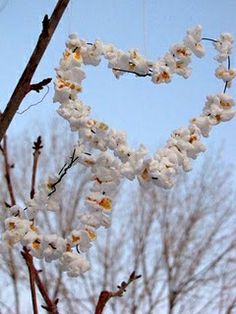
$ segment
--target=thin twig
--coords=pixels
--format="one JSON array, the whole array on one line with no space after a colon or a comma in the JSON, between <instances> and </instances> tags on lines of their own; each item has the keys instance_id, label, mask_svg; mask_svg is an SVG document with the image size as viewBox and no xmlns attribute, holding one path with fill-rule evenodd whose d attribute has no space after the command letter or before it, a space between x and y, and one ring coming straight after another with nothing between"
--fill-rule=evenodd
<instances>
[{"instance_id":1,"label":"thin twig","mask_svg":"<svg viewBox=\"0 0 236 314\"><path fill-rule=\"evenodd\" d=\"M148 72L148 73L141 74L137 72L130 70L126 70L118 68L112 68L112 70L121 72L134 74L139 77L153 76L152 75L152 74Z\"/></svg>"},{"instance_id":2,"label":"thin twig","mask_svg":"<svg viewBox=\"0 0 236 314\"><path fill-rule=\"evenodd\" d=\"M228 56L227 59L227 66L228 70L230 70L231 60L230 61L230 56ZM225 93L227 89L229 81L226 81L225 84L224 88L223 93Z\"/></svg>"},{"instance_id":3,"label":"thin twig","mask_svg":"<svg viewBox=\"0 0 236 314\"><path fill-rule=\"evenodd\" d=\"M52 195L52 194L56 192L56 186L60 183L63 178L67 173L68 170L73 166L74 162L78 160L79 157L75 157L75 148L74 150L71 157L70 158L71 160L69 164L65 163L67 164L63 165L63 166L59 172L59 176L60 175L56 182L51 185L51 187L52 191L48 194L48 197Z\"/></svg>"},{"instance_id":4,"label":"thin twig","mask_svg":"<svg viewBox=\"0 0 236 314\"><path fill-rule=\"evenodd\" d=\"M7 187L10 197L10 202L9 207L13 206L16 204L13 187L11 177L11 168L15 167L14 166L9 164L8 155L7 137L5 134L3 142L3 146L0 146L0 149L3 155L4 161L5 172L5 176ZM16 314L20 314L20 303L19 298L18 281L17 270L12 250L13 249L9 248L8 251L10 262L10 274L13 284L15 300L15 308Z\"/></svg>"},{"instance_id":5,"label":"thin twig","mask_svg":"<svg viewBox=\"0 0 236 314\"><path fill-rule=\"evenodd\" d=\"M42 297L47 305L42 305L42 307L50 313L53 314L60 314L57 310L57 304L59 300L59 299L52 301L48 295L48 293L39 275L39 273L35 267L33 262L33 258L29 252L26 247L23 247L23 251L21 253L25 260L28 267L30 279L30 283L32 300L33 305L34 313L38 313L37 310L37 300L35 290L35 282L40 292ZM35 194L35 186L36 176L39 158L41 151L43 147L42 143L41 136L38 136L37 140L33 143L33 147L32 147L34 151L33 156L33 158L34 156L32 173L31 188L30 196L32 200L33 199Z\"/></svg>"},{"instance_id":6,"label":"thin twig","mask_svg":"<svg viewBox=\"0 0 236 314\"><path fill-rule=\"evenodd\" d=\"M201 40L206 41L208 41L216 43L218 42L218 40L206 37L202 37Z\"/></svg>"},{"instance_id":7,"label":"thin twig","mask_svg":"<svg viewBox=\"0 0 236 314\"><path fill-rule=\"evenodd\" d=\"M21 103L24 98L31 89L32 86L31 83L32 78L42 58L49 43L60 20L70 0L58 0L57 4L50 18L46 14L44 18L42 30L34 50L26 66L24 71L21 76L9 101L3 113L0 118L0 143L9 126Z\"/></svg>"},{"instance_id":8,"label":"thin twig","mask_svg":"<svg viewBox=\"0 0 236 314\"><path fill-rule=\"evenodd\" d=\"M49 78L45 79L40 82L35 84L31 84L30 87L30 91L34 90L35 91L38 93L40 92L40 89L41 91L44 87L45 86L49 84L51 82L52 78Z\"/></svg>"},{"instance_id":9,"label":"thin twig","mask_svg":"<svg viewBox=\"0 0 236 314\"><path fill-rule=\"evenodd\" d=\"M41 136L38 136L37 140L34 142L34 146L32 147L34 151L33 154L33 165L32 174L31 187L30 198L32 199L34 198L35 190L35 185L37 169L39 158L41 151L41 150L43 147L42 143Z\"/></svg>"},{"instance_id":10,"label":"thin twig","mask_svg":"<svg viewBox=\"0 0 236 314\"><path fill-rule=\"evenodd\" d=\"M21 115L25 113L27 111L32 107L36 106L43 102L45 98L49 92L49 88L50 87L46 86L47 90L41 99L35 103L29 105L28 107L21 111L17 111L16 113Z\"/></svg>"},{"instance_id":11,"label":"thin twig","mask_svg":"<svg viewBox=\"0 0 236 314\"><path fill-rule=\"evenodd\" d=\"M9 165L8 155L7 138L7 136L4 136L3 142L3 146L0 146L0 149L3 155L4 161L5 173L5 177L7 185L7 187L9 194L11 202L11 206L15 205L16 204L13 187L11 179L11 169L15 166L10 164Z\"/></svg>"},{"instance_id":12,"label":"thin twig","mask_svg":"<svg viewBox=\"0 0 236 314\"><path fill-rule=\"evenodd\" d=\"M122 297L124 293L129 285L129 284L133 282L141 277L141 275L136 275L134 270L134 272L132 272L127 282L123 281L118 287L117 285L118 290L114 292L108 291L103 291L101 292L96 306L95 313L96 314L101 314L103 311L105 307L105 306L110 299L114 297Z\"/></svg>"},{"instance_id":13,"label":"thin twig","mask_svg":"<svg viewBox=\"0 0 236 314\"><path fill-rule=\"evenodd\" d=\"M44 286L37 270L34 267L35 275L35 280L38 288L46 304L46 306L42 305L42 309L43 308L49 312L51 314L59 314L58 310L57 309L57 304L59 300L59 299L52 301L48 295L48 293Z\"/></svg>"}]
</instances>

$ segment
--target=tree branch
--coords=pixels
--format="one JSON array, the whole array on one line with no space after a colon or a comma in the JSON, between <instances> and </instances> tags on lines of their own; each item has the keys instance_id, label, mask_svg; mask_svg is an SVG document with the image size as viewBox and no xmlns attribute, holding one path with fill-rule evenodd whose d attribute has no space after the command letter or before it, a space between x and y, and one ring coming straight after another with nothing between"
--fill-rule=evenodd
<instances>
[{"instance_id":1,"label":"tree branch","mask_svg":"<svg viewBox=\"0 0 236 314\"><path fill-rule=\"evenodd\" d=\"M59 299L54 300L56 301L52 301L48 295L48 293L43 284L39 275L39 273L35 267L33 261L33 259L26 247L23 247L23 251L21 253L25 260L29 270L29 272L36 284L40 292L40 293L46 304L45 307L43 304L42 307L43 308L49 312L47 313L54 314L59 314L58 310L57 309L57 304L59 300Z\"/></svg>"},{"instance_id":2,"label":"tree branch","mask_svg":"<svg viewBox=\"0 0 236 314\"><path fill-rule=\"evenodd\" d=\"M41 151L41 150L43 147L41 137L42 136L38 136L37 140L34 142L34 146L32 147L34 151L33 156L33 167L32 172L31 187L30 198L32 199L34 198L35 190L35 185L37 169L39 158Z\"/></svg>"},{"instance_id":3,"label":"tree branch","mask_svg":"<svg viewBox=\"0 0 236 314\"><path fill-rule=\"evenodd\" d=\"M11 168L15 167L14 166L13 164L9 164L8 155L7 138L8 137L4 136L3 145L2 147L0 144L0 149L3 155L4 160L5 172L5 177L7 185L7 187L9 194L11 202L10 201L12 207L13 206L16 204L13 187L11 177Z\"/></svg>"},{"instance_id":4,"label":"tree branch","mask_svg":"<svg viewBox=\"0 0 236 314\"><path fill-rule=\"evenodd\" d=\"M102 291L100 294L95 311L95 314L101 314L103 311L105 307L105 306L110 299L114 297L122 297L127 288L129 284L138 279L142 276L141 275L137 275L136 277L135 271L133 272L132 272L128 280L128 282L123 281L118 287L117 285L118 290L114 292L106 291Z\"/></svg>"},{"instance_id":5,"label":"tree branch","mask_svg":"<svg viewBox=\"0 0 236 314\"><path fill-rule=\"evenodd\" d=\"M58 310L57 309L57 304L59 300L58 297L56 300L52 301L49 297L47 292L43 284L39 275L38 271L34 268L35 272L35 280L38 288L46 304L46 306L42 305L42 309L43 308L49 312L51 314L59 314Z\"/></svg>"},{"instance_id":6,"label":"tree branch","mask_svg":"<svg viewBox=\"0 0 236 314\"><path fill-rule=\"evenodd\" d=\"M33 308L33 312L34 314L38 314L37 301L36 291L35 286L35 274L34 269L33 260L32 256L28 253L28 251L25 246L22 251L21 253L23 257L24 258L28 268L30 283L31 296Z\"/></svg>"},{"instance_id":7,"label":"tree branch","mask_svg":"<svg viewBox=\"0 0 236 314\"><path fill-rule=\"evenodd\" d=\"M13 166L15 165L9 164L8 154L7 137L5 134L3 142L3 146L0 145L0 149L3 155L4 161L5 173L4 177L5 176L7 187L10 197L10 203L9 207L13 206L16 204L13 187L11 177L11 168L15 167ZM17 269L14 258L12 248L8 248L8 252L10 263L10 274L12 281L14 290L15 302L15 313L18 314L20 313L20 302L19 297L18 280Z\"/></svg>"},{"instance_id":8,"label":"tree branch","mask_svg":"<svg viewBox=\"0 0 236 314\"><path fill-rule=\"evenodd\" d=\"M47 85L51 82L52 78L48 78L46 79L45 79L40 82L35 84L31 84L30 87L30 91L34 90L35 91L39 93L40 91L41 90Z\"/></svg>"},{"instance_id":9,"label":"tree branch","mask_svg":"<svg viewBox=\"0 0 236 314\"><path fill-rule=\"evenodd\" d=\"M44 80L37 84L30 85L31 80L46 49L60 20L70 0L58 0L57 4L50 18L50 20L46 14L43 21L43 28L39 37L38 41L25 69L15 88L15 89L4 111L0 117L0 142L5 134L22 101L28 92L32 90L40 90L44 85L49 83L48 79Z\"/></svg>"}]
</instances>

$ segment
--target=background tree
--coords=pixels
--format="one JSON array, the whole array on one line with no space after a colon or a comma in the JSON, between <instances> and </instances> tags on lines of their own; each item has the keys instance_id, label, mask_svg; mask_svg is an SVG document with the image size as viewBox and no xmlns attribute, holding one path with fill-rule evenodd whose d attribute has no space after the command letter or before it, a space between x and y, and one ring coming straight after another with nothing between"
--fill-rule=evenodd
<instances>
[{"instance_id":1,"label":"background tree","mask_svg":"<svg viewBox=\"0 0 236 314\"><path fill-rule=\"evenodd\" d=\"M198 172L191 178L182 177L176 187L170 193L159 189L154 189L151 193L140 190L122 202L121 208L115 210L114 215L118 214L114 227L116 232L107 233L104 249L99 246L98 253L98 262L104 270L103 281L103 289L107 289L113 281L113 290L119 279L120 273L128 268L138 269L138 272L142 274L142 281L136 282L127 292L126 297L111 304L111 313L232 313L235 305L235 290L232 284L235 279L235 266L234 262L235 248L235 195L232 188L230 169L222 168L222 163L216 155L215 159L205 159ZM97 277L93 283L96 288ZM221 165L221 172L217 171ZM122 222L118 217L122 216ZM122 226L116 229L116 225Z\"/></svg>"},{"instance_id":2,"label":"background tree","mask_svg":"<svg viewBox=\"0 0 236 314\"><path fill-rule=\"evenodd\" d=\"M128 288L125 297L109 300L104 313L203 313L233 313L236 292L234 286L236 273L235 264L235 226L236 214L234 209L235 195L233 188L231 169L226 167L219 158L219 154L215 154L215 158L205 158L198 170L192 177L182 176L173 191L166 191L156 188L148 192L134 185L132 191L124 187L117 193L118 204L114 210L112 227L107 230L101 230L98 241L90 253L93 269L81 278L68 280L58 265L40 262L36 264L41 271L43 281L53 299L60 298L59 309L66 313L94 313L100 291L115 291L118 284L134 270L143 277ZM89 174L81 169L79 174L75 168L71 168L63 183L60 204L60 210L55 217L48 212L42 212L39 221L42 228L49 233L59 232L62 236L68 229L76 226L81 205L80 201L86 190ZM9 313L9 306L13 313L24 313L25 296L20 292L22 286L28 286L26 267L19 269L18 265L22 265L22 258L14 249L7 252L1 265L1 277L12 287L2 294L0 300L6 307L2 306L2 313ZM30 193L33 159L31 147L32 139L26 141L18 146L12 145L14 139L8 139L8 163L15 166L10 171L14 196L18 203L23 203ZM62 130L55 124L51 136L44 141L39 160L36 185L47 175L56 172L61 166L65 156L71 151L76 140L67 129ZM0 192L3 207L11 201L6 178L2 177ZM13 288L15 299L9 304L9 294ZM2 158L2 176L6 167L6 160ZM63 142L59 139L63 133Z\"/></svg>"}]
</instances>

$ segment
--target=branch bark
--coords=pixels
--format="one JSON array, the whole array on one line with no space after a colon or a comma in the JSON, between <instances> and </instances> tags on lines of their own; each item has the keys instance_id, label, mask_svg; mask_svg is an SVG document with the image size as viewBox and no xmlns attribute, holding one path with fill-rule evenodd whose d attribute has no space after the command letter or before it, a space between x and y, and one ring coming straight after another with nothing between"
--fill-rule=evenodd
<instances>
[{"instance_id":1,"label":"branch bark","mask_svg":"<svg viewBox=\"0 0 236 314\"><path fill-rule=\"evenodd\" d=\"M37 43L34 50L22 75L18 82L12 95L4 111L0 117L0 143L10 124L20 105L26 94L32 90L38 91L37 88L41 87L41 90L44 85L49 83L49 79L46 79L39 83L31 85L31 80L46 49L62 16L70 0L58 0L57 4L50 18L46 14L43 21L43 27Z\"/></svg>"}]
</instances>

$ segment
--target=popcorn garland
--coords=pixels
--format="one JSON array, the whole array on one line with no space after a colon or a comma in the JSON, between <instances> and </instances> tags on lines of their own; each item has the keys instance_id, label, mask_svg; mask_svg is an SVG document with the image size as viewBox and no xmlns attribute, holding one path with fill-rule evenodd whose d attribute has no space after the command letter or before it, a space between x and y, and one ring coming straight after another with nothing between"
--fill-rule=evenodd
<instances>
[{"instance_id":1,"label":"popcorn garland","mask_svg":"<svg viewBox=\"0 0 236 314\"><path fill-rule=\"evenodd\" d=\"M49 178L45 184L41 185L33 200L28 201L26 212L16 205L10 209L10 215L5 221L6 230L3 237L10 245L20 242L28 248L33 256L44 259L49 262L59 259L62 268L70 276L77 276L85 272L90 268L90 264L82 254L76 254L75 249L80 253L86 252L96 238L96 230L101 226L108 228L111 223L112 200L116 190L124 177L133 180L137 177L141 185L147 188L153 184L168 189L172 187L180 170L188 171L192 170L191 159L196 159L199 153L205 151L205 147L201 142L201 136L208 137L211 127L225 121L232 119L236 113L233 111L234 99L224 93L236 76L236 70L230 68L230 55L232 51L233 43L232 35L228 33L221 34L217 40L202 37L202 29L200 25L187 31L186 36L182 42L171 47L164 57L154 62L146 59L136 50L124 52L109 44L105 44L98 40L92 44L80 39L74 34L69 36L64 54L56 71L55 91L54 102L60 102L58 113L70 123L71 130L79 133L80 140L74 149L73 153L57 176ZM143 144L135 151L128 146L125 132L115 130L109 127L106 123L90 118L91 108L85 105L77 96L82 90L82 81L86 76L82 66L87 65L97 66L103 57L108 60L108 66L117 78L126 73L133 73L137 76L149 76L154 84L169 83L175 74L188 78L191 74L192 70L189 66L192 54L200 58L204 56L205 51L201 40L211 40L218 53L215 59L220 63L215 73L216 77L223 80L225 84L224 92L215 95L207 96L206 102L201 115L191 120L189 126L173 131L164 148L159 149L152 157L148 156L148 152ZM59 206L57 199L60 189L60 181L70 167L78 163L91 168L91 179L92 185L89 193L85 199L85 209L79 216L80 224L76 230L72 230L65 239L55 234L47 235L42 235L35 225L36 214L40 210L48 210L57 211ZM227 67L222 63L228 61Z\"/></svg>"}]
</instances>

